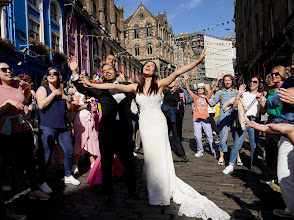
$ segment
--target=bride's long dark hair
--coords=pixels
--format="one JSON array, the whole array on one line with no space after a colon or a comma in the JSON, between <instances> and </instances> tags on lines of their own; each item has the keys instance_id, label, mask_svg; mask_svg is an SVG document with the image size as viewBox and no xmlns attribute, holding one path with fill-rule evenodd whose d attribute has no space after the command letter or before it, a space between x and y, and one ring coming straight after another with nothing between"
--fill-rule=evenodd
<instances>
[{"instance_id":1,"label":"bride's long dark hair","mask_svg":"<svg viewBox=\"0 0 294 220\"><path fill-rule=\"evenodd\" d=\"M157 68L156 64L152 61L147 61L142 67L140 73L140 80L137 88L137 92L140 93L144 93L144 90L143 90L145 83L145 77L143 75L143 69L146 64L150 62L152 62L155 66L154 74L152 76L151 84L147 94L152 94L154 92L156 95L158 91L159 90L157 82L158 78L157 72Z\"/></svg>"}]
</instances>

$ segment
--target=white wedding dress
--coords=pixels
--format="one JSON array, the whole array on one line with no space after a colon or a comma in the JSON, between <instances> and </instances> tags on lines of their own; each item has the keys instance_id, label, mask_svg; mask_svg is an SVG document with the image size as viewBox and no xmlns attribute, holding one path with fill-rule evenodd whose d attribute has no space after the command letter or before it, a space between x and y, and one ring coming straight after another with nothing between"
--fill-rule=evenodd
<instances>
[{"instance_id":1,"label":"white wedding dress","mask_svg":"<svg viewBox=\"0 0 294 220\"><path fill-rule=\"evenodd\" d=\"M161 96L159 93L146 96L142 94L137 93L136 97L136 101L140 108L139 128L143 146L144 154L144 159L149 201L150 205L170 205L170 201L172 198L174 202L181 205L179 211L179 215L183 215L205 219L220 220L229 219L230 217L227 213L222 210L211 201L206 198L176 176L173 161L169 139L166 119L161 110Z\"/></svg>"}]
</instances>

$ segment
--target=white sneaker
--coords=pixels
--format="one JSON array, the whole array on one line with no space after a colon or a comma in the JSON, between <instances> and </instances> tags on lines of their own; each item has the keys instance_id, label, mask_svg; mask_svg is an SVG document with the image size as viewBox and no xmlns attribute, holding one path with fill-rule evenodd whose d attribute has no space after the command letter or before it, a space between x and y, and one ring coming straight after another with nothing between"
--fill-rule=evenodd
<instances>
[{"instance_id":1,"label":"white sneaker","mask_svg":"<svg viewBox=\"0 0 294 220\"><path fill-rule=\"evenodd\" d=\"M74 164L72 167L72 173L75 175L79 174L79 170L77 164Z\"/></svg>"},{"instance_id":2,"label":"white sneaker","mask_svg":"<svg viewBox=\"0 0 294 220\"><path fill-rule=\"evenodd\" d=\"M90 166L91 170L92 169L95 163L94 161Z\"/></svg>"},{"instance_id":3,"label":"white sneaker","mask_svg":"<svg viewBox=\"0 0 294 220\"><path fill-rule=\"evenodd\" d=\"M196 151L198 152L194 155L197 157L199 157L203 156L203 152L201 151Z\"/></svg>"},{"instance_id":4,"label":"white sneaker","mask_svg":"<svg viewBox=\"0 0 294 220\"><path fill-rule=\"evenodd\" d=\"M243 164L240 158L237 158L237 165L239 166L243 166Z\"/></svg>"},{"instance_id":5,"label":"white sneaker","mask_svg":"<svg viewBox=\"0 0 294 220\"><path fill-rule=\"evenodd\" d=\"M219 166L223 166L224 164L224 159L220 157L218 163Z\"/></svg>"},{"instance_id":6,"label":"white sneaker","mask_svg":"<svg viewBox=\"0 0 294 220\"><path fill-rule=\"evenodd\" d=\"M76 179L71 175L70 177L64 177L64 182L67 184L80 185L80 181L79 181Z\"/></svg>"},{"instance_id":7,"label":"white sneaker","mask_svg":"<svg viewBox=\"0 0 294 220\"><path fill-rule=\"evenodd\" d=\"M46 182L45 182L41 185L40 185L39 189L43 192L47 194L48 194L52 193L52 189L50 188Z\"/></svg>"},{"instance_id":8,"label":"white sneaker","mask_svg":"<svg viewBox=\"0 0 294 220\"><path fill-rule=\"evenodd\" d=\"M260 169L261 168L257 168L259 167L253 165L250 169L250 171L254 172L254 173L259 175L263 173Z\"/></svg>"},{"instance_id":9,"label":"white sneaker","mask_svg":"<svg viewBox=\"0 0 294 220\"><path fill-rule=\"evenodd\" d=\"M230 165L227 166L223 171L224 174L229 174L229 173L233 172L234 168L234 166L230 164Z\"/></svg>"}]
</instances>

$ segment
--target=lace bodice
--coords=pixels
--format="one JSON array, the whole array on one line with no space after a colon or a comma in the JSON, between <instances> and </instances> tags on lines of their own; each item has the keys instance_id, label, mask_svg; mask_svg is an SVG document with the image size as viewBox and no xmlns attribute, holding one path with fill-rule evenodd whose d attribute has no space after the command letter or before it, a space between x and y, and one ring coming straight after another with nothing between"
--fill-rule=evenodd
<instances>
[{"instance_id":1,"label":"lace bodice","mask_svg":"<svg viewBox=\"0 0 294 220\"><path fill-rule=\"evenodd\" d=\"M140 113L143 113L149 111L156 111L160 110L161 112L161 102L162 98L161 94L157 93L157 94L146 95L148 96L138 93L136 95L136 101L140 108Z\"/></svg>"}]
</instances>

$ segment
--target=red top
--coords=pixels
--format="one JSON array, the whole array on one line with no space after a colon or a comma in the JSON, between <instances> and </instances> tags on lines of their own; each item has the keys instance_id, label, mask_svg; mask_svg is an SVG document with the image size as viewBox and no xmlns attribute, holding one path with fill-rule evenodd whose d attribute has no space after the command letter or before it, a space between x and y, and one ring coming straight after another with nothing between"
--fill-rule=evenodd
<instances>
[{"instance_id":1,"label":"red top","mask_svg":"<svg viewBox=\"0 0 294 220\"><path fill-rule=\"evenodd\" d=\"M13 80L11 86L7 87L3 86L0 83L0 105L1 105L9 99L19 102L23 104L24 104L25 98L23 91L27 84L23 81ZM18 120L17 118L15 119L11 119L11 124L12 128L11 132L22 132L30 129L28 124L26 123L20 125ZM23 110L19 110L15 107L11 105L10 104L6 112L2 115L6 116L10 116L18 114L23 114ZM0 120L0 130L1 130L5 121L6 120Z\"/></svg>"}]
</instances>

